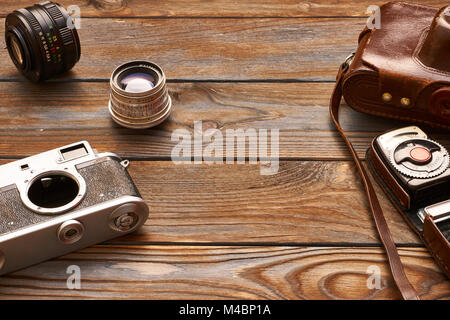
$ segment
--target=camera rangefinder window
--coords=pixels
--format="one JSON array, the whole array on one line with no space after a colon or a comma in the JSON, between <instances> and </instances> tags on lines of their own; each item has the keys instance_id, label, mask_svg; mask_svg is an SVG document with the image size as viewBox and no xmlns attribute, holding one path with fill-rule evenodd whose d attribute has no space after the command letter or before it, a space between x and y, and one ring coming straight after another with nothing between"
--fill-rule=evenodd
<instances>
[{"instance_id":1,"label":"camera rangefinder window","mask_svg":"<svg viewBox=\"0 0 450 320\"><path fill-rule=\"evenodd\" d=\"M57 208L68 204L76 198L79 191L79 184L72 178L62 174L51 174L42 176L33 181L28 191L28 198L36 206L44 208Z\"/></svg>"},{"instance_id":2,"label":"camera rangefinder window","mask_svg":"<svg viewBox=\"0 0 450 320\"><path fill-rule=\"evenodd\" d=\"M17 69L26 77L32 81L38 81L45 80L70 69L80 60L80 43L77 31L73 26L73 23L69 24L72 20L66 10L58 4L48 1L23 9L16 10L6 16L5 29L5 35L6 45L10 56Z\"/></svg>"},{"instance_id":3,"label":"camera rangefinder window","mask_svg":"<svg viewBox=\"0 0 450 320\"><path fill-rule=\"evenodd\" d=\"M61 154L64 160L66 161L70 160L87 155L88 153L83 143L79 145L77 145L67 148L65 148L61 150Z\"/></svg>"}]
</instances>

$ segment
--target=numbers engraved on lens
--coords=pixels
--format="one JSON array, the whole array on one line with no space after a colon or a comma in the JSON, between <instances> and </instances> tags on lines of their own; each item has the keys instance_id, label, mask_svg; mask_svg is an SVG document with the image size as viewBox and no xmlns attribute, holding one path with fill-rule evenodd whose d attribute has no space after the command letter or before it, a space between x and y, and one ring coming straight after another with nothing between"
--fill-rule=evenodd
<instances>
[{"instance_id":1,"label":"numbers engraved on lens","mask_svg":"<svg viewBox=\"0 0 450 320\"><path fill-rule=\"evenodd\" d=\"M61 44L56 34L50 33L52 32L48 32L45 34L41 31L40 30L39 34L43 47L45 51L45 56L48 63L52 63L56 64L61 63ZM50 28L51 31L54 28Z\"/></svg>"}]
</instances>

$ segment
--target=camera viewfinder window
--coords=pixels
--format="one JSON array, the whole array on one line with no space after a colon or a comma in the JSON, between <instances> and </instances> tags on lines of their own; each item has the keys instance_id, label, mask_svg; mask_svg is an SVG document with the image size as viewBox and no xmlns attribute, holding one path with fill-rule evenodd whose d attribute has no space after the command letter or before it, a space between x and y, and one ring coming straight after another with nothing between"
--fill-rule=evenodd
<instances>
[{"instance_id":1,"label":"camera viewfinder window","mask_svg":"<svg viewBox=\"0 0 450 320\"><path fill-rule=\"evenodd\" d=\"M66 161L81 157L87 155L88 153L84 145L85 144L81 144L77 145L67 148L61 150L61 154L64 160Z\"/></svg>"}]
</instances>

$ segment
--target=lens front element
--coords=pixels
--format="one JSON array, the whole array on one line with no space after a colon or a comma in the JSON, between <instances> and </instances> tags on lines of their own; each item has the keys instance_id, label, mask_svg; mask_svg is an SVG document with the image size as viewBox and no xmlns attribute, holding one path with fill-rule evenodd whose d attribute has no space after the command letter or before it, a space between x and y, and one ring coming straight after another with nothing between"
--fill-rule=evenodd
<instances>
[{"instance_id":1,"label":"lens front element","mask_svg":"<svg viewBox=\"0 0 450 320\"><path fill-rule=\"evenodd\" d=\"M123 90L127 92L134 93L140 93L148 91L155 87L155 80L154 76L153 76L148 73L141 72L137 72L124 76L120 80L120 85Z\"/></svg>"}]
</instances>

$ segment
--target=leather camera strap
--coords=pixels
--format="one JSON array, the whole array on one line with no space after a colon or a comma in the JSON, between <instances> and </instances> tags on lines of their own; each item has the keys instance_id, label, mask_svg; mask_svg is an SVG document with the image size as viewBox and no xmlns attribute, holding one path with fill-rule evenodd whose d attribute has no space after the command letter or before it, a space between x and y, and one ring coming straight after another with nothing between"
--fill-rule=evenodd
<instances>
[{"instance_id":1,"label":"leather camera strap","mask_svg":"<svg viewBox=\"0 0 450 320\"><path fill-rule=\"evenodd\" d=\"M370 179L359 158L352 144L349 140L339 123L338 118L338 112L342 97L342 87L343 77L348 68L348 61L341 66L338 74L336 84L330 103L330 112L331 118L339 133L343 138L351 153L360 175L363 181L368 198L371 210L376 226L380 238L386 251L392 275L395 282L404 300L420 300L414 288L406 277L395 243L392 238L391 234L375 191Z\"/></svg>"}]
</instances>

